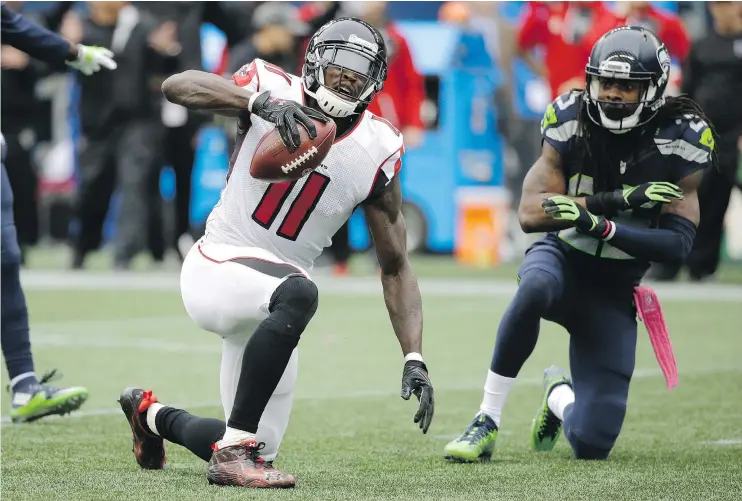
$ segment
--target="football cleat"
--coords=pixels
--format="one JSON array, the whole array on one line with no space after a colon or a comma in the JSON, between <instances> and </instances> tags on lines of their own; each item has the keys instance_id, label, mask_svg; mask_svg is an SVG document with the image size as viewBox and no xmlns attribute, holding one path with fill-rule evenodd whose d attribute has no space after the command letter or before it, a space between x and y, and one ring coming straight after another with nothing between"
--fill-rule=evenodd
<instances>
[{"instance_id":1,"label":"football cleat","mask_svg":"<svg viewBox=\"0 0 742 501\"><path fill-rule=\"evenodd\" d=\"M562 422L550 409L548 405L548 397L553 389L562 384L568 384L571 388L571 381L567 372L563 369L556 366L552 366L544 370L544 391L542 403L540 408L533 420L531 434L531 448L536 451L551 451L560 435L562 428Z\"/></svg>"},{"instance_id":2,"label":"football cleat","mask_svg":"<svg viewBox=\"0 0 742 501\"><path fill-rule=\"evenodd\" d=\"M209 484L255 488L295 488L296 480L294 476L276 469L271 462L266 461L259 456L259 452L266 444L253 441L247 441L237 445L216 449L216 443L212 447L214 451L208 465L207 476Z\"/></svg>"},{"instance_id":3,"label":"football cleat","mask_svg":"<svg viewBox=\"0 0 742 501\"><path fill-rule=\"evenodd\" d=\"M88 390L83 387L58 388L45 384L55 379L56 369L44 374L39 382L29 385L20 391L12 392L12 399L10 415L13 422L31 422L49 415L63 415L68 414L80 408L87 399L89 394Z\"/></svg>"},{"instance_id":4,"label":"football cleat","mask_svg":"<svg viewBox=\"0 0 742 501\"><path fill-rule=\"evenodd\" d=\"M144 469L161 469L165 467L166 458L163 438L151 432L146 423L146 417L147 409L158 400L150 391L130 387L123 390L118 401L131 427L133 446L132 451L140 467Z\"/></svg>"},{"instance_id":5,"label":"football cleat","mask_svg":"<svg viewBox=\"0 0 742 501\"><path fill-rule=\"evenodd\" d=\"M490 459L495 446L498 433L498 428L492 418L485 414L480 412L462 435L458 438L448 443L444 449L444 458L451 461L460 462L467 462L486 461Z\"/></svg>"}]
</instances>

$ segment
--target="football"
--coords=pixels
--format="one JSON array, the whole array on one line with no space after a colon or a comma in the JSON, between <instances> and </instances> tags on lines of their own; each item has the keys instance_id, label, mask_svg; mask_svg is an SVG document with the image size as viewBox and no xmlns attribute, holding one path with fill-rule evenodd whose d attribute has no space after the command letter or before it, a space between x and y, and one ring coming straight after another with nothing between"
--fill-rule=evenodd
<instances>
[{"instance_id":1,"label":"football","mask_svg":"<svg viewBox=\"0 0 742 501\"><path fill-rule=\"evenodd\" d=\"M329 120L326 124L313 119L317 132L317 136L314 140L310 139L304 126L298 125L300 136L300 145L298 149L290 153L283 142L277 129L273 129L261 138L251 162L250 173L254 178L273 183L285 182L295 180L307 175L319 166L329 152L335 138L336 128L334 121Z\"/></svg>"}]
</instances>

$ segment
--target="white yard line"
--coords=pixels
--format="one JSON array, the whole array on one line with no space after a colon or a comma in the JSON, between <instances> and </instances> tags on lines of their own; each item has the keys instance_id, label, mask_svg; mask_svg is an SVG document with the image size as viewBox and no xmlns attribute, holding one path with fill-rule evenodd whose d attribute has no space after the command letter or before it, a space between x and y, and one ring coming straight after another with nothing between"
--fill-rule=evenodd
<instances>
[{"instance_id":1,"label":"white yard line","mask_svg":"<svg viewBox=\"0 0 742 501\"><path fill-rule=\"evenodd\" d=\"M22 283L28 290L90 290L179 291L179 275L170 273L82 273L39 270L24 270L22 274ZM448 279L431 279L423 278L419 280L422 294L450 296L511 296L516 289L515 281L492 280ZM742 285L669 283L671 284L652 284L661 299L737 302L742 302ZM328 277L317 277L316 280L321 292L332 294L374 295L382 292L379 279L368 277L353 277L340 279Z\"/></svg>"},{"instance_id":2,"label":"white yard line","mask_svg":"<svg viewBox=\"0 0 742 501\"><path fill-rule=\"evenodd\" d=\"M700 443L704 445L719 446L725 446L742 445L742 439L724 439L720 440L712 441L706 441Z\"/></svg>"},{"instance_id":3,"label":"white yard line","mask_svg":"<svg viewBox=\"0 0 742 501\"><path fill-rule=\"evenodd\" d=\"M336 392L330 395L323 393L300 392L296 394L295 400L326 401L344 399L350 399L394 397L399 395L398 391L389 389L380 390L357 390ZM107 408L78 411L64 417L65 419L104 416L112 416L122 414L120 408ZM635 380L652 379L664 377L661 370L653 368L647 369L637 369L631 379ZM436 385L436 390L445 392L458 391L472 391L481 389L481 384L474 385L470 384L458 385ZM742 371L742 369L736 368L712 368L693 370L684 370L680 376L687 375L712 374L734 371ZM222 404L218 401L187 404L168 404L175 407L191 410L207 408L220 408ZM542 378L524 377L517 380L516 386L541 386L543 382ZM4 415L0 421L4 425L10 423L10 418ZM708 443L712 445L728 445L726 444ZM162 402L167 406L167 402Z\"/></svg>"}]
</instances>

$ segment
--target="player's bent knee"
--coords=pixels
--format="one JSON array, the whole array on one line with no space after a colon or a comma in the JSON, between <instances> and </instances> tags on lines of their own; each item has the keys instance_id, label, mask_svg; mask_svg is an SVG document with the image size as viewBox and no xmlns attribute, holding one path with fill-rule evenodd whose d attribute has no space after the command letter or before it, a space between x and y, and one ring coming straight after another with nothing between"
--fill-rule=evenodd
<instances>
[{"instance_id":1,"label":"player's bent knee","mask_svg":"<svg viewBox=\"0 0 742 501\"><path fill-rule=\"evenodd\" d=\"M278 286L270 299L269 310L271 314L269 318L281 322L284 332L299 338L316 311L318 306L318 289L314 282L301 275L291 275Z\"/></svg>"},{"instance_id":2,"label":"player's bent knee","mask_svg":"<svg viewBox=\"0 0 742 501\"><path fill-rule=\"evenodd\" d=\"M572 414L574 425L567 428L565 433L577 459L606 459L615 445L621 430L626 411L626 400L617 395L604 395L591 400L586 407L574 410ZM575 410L579 414L574 414Z\"/></svg>"},{"instance_id":3,"label":"player's bent knee","mask_svg":"<svg viewBox=\"0 0 742 501\"><path fill-rule=\"evenodd\" d=\"M539 307L542 309L548 307L552 300L557 296L561 284L553 274L539 268L530 268L522 274L517 294L517 298L521 302Z\"/></svg>"}]
</instances>

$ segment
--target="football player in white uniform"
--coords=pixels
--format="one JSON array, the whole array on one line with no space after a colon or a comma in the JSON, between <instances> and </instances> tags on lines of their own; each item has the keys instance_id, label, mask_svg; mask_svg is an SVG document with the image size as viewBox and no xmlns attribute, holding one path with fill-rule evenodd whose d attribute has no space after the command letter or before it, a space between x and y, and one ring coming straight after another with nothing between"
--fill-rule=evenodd
<instances>
[{"instance_id":1,"label":"football player in white uniform","mask_svg":"<svg viewBox=\"0 0 742 501\"><path fill-rule=\"evenodd\" d=\"M317 31L309 42L301 78L258 59L246 65L228 80L210 73L192 70L169 77L162 86L167 100L194 109L238 118L238 138L221 198L208 218L205 236L190 249L181 271L181 293L187 313L201 328L222 336L221 395L226 421L207 419L158 403L151 391L127 387L119 400L132 429L136 460L142 468L159 469L165 465L164 439L182 445L209 463L207 477L210 483L251 487L294 487L296 478L273 467L273 462L288 424L297 372L297 342L317 309L318 291L309 274L314 261L357 205L363 205L381 267L383 291L391 322L404 354L401 397L407 400L414 393L420 402L413 421L426 433L434 413L433 390L422 355L422 308L418 284L408 261L398 173L404 151L402 136L391 124L365 110L382 87L387 73L386 47L378 30L355 18L332 20ZM269 183L250 177L249 166L259 140L275 126L289 149L299 146L298 125L306 128L312 138L317 131L309 117L326 121L328 116L337 122L337 136L329 153L317 170L295 182Z\"/></svg>"}]
</instances>

